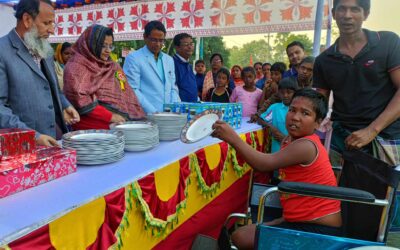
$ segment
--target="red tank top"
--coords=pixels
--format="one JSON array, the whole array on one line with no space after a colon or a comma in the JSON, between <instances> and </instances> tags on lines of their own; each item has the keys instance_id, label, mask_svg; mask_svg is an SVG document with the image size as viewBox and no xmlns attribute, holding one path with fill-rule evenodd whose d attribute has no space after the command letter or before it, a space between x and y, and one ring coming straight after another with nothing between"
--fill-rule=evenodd
<instances>
[{"instance_id":1,"label":"red tank top","mask_svg":"<svg viewBox=\"0 0 400 250\"><path fill-rule=\"evenodd\" d=\"M319 137L314 134L297 140L308 140L314 143L317 148L317 156L311 164L305 165L297 165L284 168L279 170L282 181L301 182L317 184L333 186L338 186L329 159L327 151L321 143ZM291 194L292 195L283 194L281 197L281 202L283 210L283 216L286 221L291 222L297 222L314 220L340 211L340 201L318 198L295 195ZM283 147L287 146L288 145L283 145Z\"/></svg>"}]
</instances>

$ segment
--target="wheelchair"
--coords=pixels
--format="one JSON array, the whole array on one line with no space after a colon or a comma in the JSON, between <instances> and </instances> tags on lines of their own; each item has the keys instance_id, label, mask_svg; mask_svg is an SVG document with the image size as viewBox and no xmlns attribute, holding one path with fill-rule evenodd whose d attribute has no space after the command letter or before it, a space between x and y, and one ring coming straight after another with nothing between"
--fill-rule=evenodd
<instances>
[{"instance_id":1,"label":"wheelchair","mask_svg":"<svg viewBox=\"0 0 400 250\"><path fill-rule=\"evenodd\" d=\"M306 183L282 182L276 187L271 188L264 192L260 198L255 239L255 249L349 249L366 246L385 246L388 229L388 223L393 215L393 203L400 177L400 167L391 166L386 163L360 151L348 151L343 154L344 162L340 178L339 187L331 187ZM342 200L342 210L343 228L342 237L330 236L263 225L263 220L266 202L270 196L277 192L282 193Z\"/></svg>"}]
</instances>

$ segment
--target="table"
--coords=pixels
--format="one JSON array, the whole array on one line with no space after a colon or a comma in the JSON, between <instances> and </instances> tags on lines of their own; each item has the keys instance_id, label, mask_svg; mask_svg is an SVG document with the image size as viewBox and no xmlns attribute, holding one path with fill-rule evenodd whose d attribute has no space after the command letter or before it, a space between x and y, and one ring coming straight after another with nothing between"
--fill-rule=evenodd
<instances>
[{"instance_id":1,"label":"table","mask_svg":"<svg viewBox=\"0 0 400 250\"><path fill-rule=\"evenodd\" d=\"M184 144L178 140L170 142L161 142L159 146L151 150L138 153L127 153L123 159L113 164L88 167L78 166L78 171L70 175L13 195L0 199L0 246L7 244L11 247L37 243L31 240L41 240L44 245L94 249L105 248L113 245L119 248L130 249L140 241L140 249L153 248L162 248L176 244L177 237L185 237L182 247L187 247L193 239L193 232L216 236L218 229L210 230L209 223L222 222L226 218L213 218L212 213L218 217L246 209L250 170L228 145L217 139L209 137L199 142L191 144ZM257 124L250 124L243 120L241 129L237 130L241 137L256 148L261 150L263 143L263 133ZM172 197L176 205L176 211L156 211L158 217L154 217L154 209L171 202ZM211 175L214 179L201 178L202 172ZM156 207L152 209L146 202L154 203ZM210 218L215 221L206 222L203 218ZM221 212L212 212L216 209ZM203 166L209 164L208 168Z\"/></svg>"}]
</instances>

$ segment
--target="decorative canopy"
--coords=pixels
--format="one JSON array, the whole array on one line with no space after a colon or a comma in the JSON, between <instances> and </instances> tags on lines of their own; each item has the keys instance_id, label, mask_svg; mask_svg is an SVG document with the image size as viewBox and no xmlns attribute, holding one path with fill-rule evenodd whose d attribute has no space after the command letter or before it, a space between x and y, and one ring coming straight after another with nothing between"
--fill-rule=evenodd
<instances>
[{"instance_id":1,"label":"decorative canopy","mask_svg":"<svg viewBox=\"0 0 400 250\"><path fill-rule=\"evenodd\" d=\"M205 0L145 1L124 1L116 3L93 4L75 8L56 9L55 35L50 38L51 42L75 41L85 28L95 23L113 28L115 40L142 40L144 27L150 20L159 20L165 24L167 31L167 39L179 33L186 32L197 37L252 34L274 32L285 32L307 30L313 30L317 5L316 1L308 0ZM324 23L326 23L329 8L325 4ZM95 2L87 0L82 0L79 2Z\"/></svg>"}]
</instances>

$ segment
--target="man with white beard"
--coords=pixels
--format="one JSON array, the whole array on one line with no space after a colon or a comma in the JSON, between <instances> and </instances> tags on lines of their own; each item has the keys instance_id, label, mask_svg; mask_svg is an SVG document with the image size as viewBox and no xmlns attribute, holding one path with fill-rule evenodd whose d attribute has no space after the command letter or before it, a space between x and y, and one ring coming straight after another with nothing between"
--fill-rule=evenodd
<instances>
[{"instance_id":1,"label":"man with white beard","mask_svg":"<svg viewBox=\"0 0 400 250\"><path fill-rule=\"evenodd\" d=\"M0 40L0 128L24 128L36 130L36 139L38 145L57 146L56 136L60 137L61 134L67 132L67 125L80 121L79 115L60 91L58 85L53 63L53 50L47 39L49 35L54 33L54 10L49 0L20 0L16 7L17 26Z\"/></svg>"}]
</instances>

